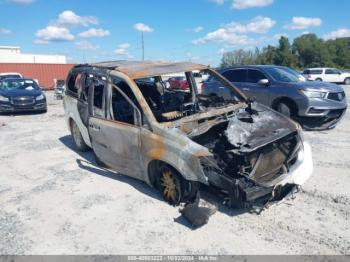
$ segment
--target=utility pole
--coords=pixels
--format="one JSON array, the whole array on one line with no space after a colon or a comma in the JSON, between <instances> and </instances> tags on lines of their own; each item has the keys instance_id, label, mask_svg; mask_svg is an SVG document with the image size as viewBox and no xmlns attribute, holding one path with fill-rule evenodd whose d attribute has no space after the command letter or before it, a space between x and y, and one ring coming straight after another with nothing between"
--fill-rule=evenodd
<instances>
[{"instance_id":1,"label":"utility pole","mask_svg":"<svg viewBox=\"0 0 350 262\"><path fill-rule=\"evenodd\" d=\"M142 49L142 61L144 61L144 33L145 32L141 31L141 35Z\"/></svg>"}]
</instances>

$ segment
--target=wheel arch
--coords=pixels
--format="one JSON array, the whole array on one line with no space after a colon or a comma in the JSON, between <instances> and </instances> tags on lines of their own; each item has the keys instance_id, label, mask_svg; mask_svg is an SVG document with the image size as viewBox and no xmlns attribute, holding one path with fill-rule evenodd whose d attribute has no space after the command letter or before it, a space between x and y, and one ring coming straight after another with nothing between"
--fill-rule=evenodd
<instances>
[{"instance_id":1,"label":"wheel arch","mask_svg":"<svg viewBox=\"0 0 350 262\"><path fill-rule=\"evenodd\" d=\"M281 96L283 97L279 97L275 99L274 99L271 105L271 108L277 111L279 109L277 108L280 103L284 103L288 105L292 110L292 112L294 115L298 114L298 110L299 110L297 103L292 99L289 97Z\"/></svg>"}]
</instances>

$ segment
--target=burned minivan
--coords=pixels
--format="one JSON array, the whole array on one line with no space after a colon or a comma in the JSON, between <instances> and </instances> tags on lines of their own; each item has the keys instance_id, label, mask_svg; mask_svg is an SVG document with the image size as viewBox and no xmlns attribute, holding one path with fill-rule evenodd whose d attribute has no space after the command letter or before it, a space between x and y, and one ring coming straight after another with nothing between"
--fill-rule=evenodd
<instances>
[{"instance_id":1,"label":"burned minivan","mask_svg":"<svg viewBox=\"0 0 350 262\"><path fill-rule=\"evenodd\" d=\"M226 203L233 207L247 207L262 201L280 200L305 182L312 173L313 166L310 146L302 138L300 126L288 118L248 98L220 74L206 66L187 62L179 63L141 61L118 61L74 66L68 75L64 106L69 128L77 149L83 151L91 148L95 154L97 163L125 175L139 179L158 189L165 200L172 205L192 202L202 184L225 198ZM221 88L231 94L229 101L214 95L201 95L193 75L195 71L216 78L221 84ZM168 79L176 76L185 78L187 89L175 89L166 84Z\"/></svg>"}]
</instances>

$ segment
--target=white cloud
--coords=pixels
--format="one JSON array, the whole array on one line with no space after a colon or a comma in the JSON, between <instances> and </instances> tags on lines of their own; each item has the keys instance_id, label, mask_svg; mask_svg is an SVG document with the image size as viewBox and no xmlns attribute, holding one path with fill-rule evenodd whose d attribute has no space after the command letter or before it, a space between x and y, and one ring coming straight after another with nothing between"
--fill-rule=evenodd
<instances>
[{"instance_id":1,"label":"white cloud","mask_svg":"<svg viewBox=\"0 0 350 262\"><path fill-rule=\"evenodd\" d=\"M335 31L333 31L327 34L323 35L323 38L326 40L332 39L333 40L338 38L349 37L350 37L350 29L346 28L341 28Z\"/></svg>"},{"instance_id":2,"label":"white cloud","mask_svg":"<svg viewBox=\"0 0 350 262\"><path fill-rule=\"evenodd\" d=\"M244 9L258 7L262 7L270 5L275 1L273 0L233 0L232 7L232 8L237 9Z\"/></svg>"},{"instance_id":3,"label":"white cloud","mask_svg":"<svg viewBox=\"0 0 350 262\"><path fill-rule=\"evenodd\" d=\"M98 29L94 28L90 28L89 30L79 33L79 36L83 38L101 37L105 37L110 35L110 32L107 30L101 29L103 28Z\"/></svg>"},{"instance_id":4,"label":"white cloud","mask_svg":"<svg viewBox=\"0 0 350 262\"><path fill-rule=\"evenodd\" d=\"M237 46L238 45L244 45L251 44L252 40L245 34L252 33L263 34L270 30L274 26L276 22L270 18L266 17L259 16L252 19L248 24L243 24L235 22L232 22L220 28L215 31L209 33L203 37L193 41L193 44L203 44L209 42L219 42Z\"/></svg>"},{"instance_id":5,"label":"white cloud","mask_svg":"<svg viewBox=\"0 0 350 262\"><path fill-rule=\"evenodd\" d=\"M226 25L226 27L229 32L242 33L258 33L260 34L265 33L273 27L276 23L277 22L268 17L258 16L257 16L248 23L247 24L243 24L235 22L232 22Z\"/></svg>"},{"instance_id":6,"label":"white cloud","mask_svg":"<svg viewBox=\"0 0 350 262\"><path fill-rule=\"evenodd\" d=\"M189 31L195 32L193 33L198 33L202 31L204 28L202 26L198 26L198 27L193 28Z\"/></svg>"},{"instance_id":7,"label":"white cloud","mask_svg":"<svg viewBox=\"0 0 350 262\"><path fill-rule=\"evenodd\" d=\"M37 31L35 35L36 35L37 39L35 42L38 43L42 43L40 44L51 42L61 42L70 41L74 40L74 37L67 28L55 26L48 26L45 28Z\"/></svg>"},{"instance_id":8,"label":"white cloud","mask_svg":"<svg viewBox=\"0 0 350 262\"><path fill-rule=\"evenodd\" d=\"M17 4L30 4L34 2L34 0L6 0L9 2Z\"/></svg>"},{"instance_id":9,"label":"white cloud","mask_svg":"<svg viewBox=\"0 0 350 262\"><path fill-rule=\"evenodd\" d=\"M240 35L233 33L228 32L226 29L222 28L219 29L213 32L208 33L207 35L201 38L197 39L193 41L193 44L197 45L198 44L204 44L210 42L215 42L224 43L233 46L246 45L251 43L251 39L249 39L247 35Z\"/></svg>"},{"instance_id":10,"label":"white cloud","mask_svg":"<svg viewBox=\"0 0 350 262\"><path fill-rule=\"evenodd\" d=\"M141 32L153 32L154 30L154 29L147 25L142 23L137 23L135 24L134 25L134 29Z\"/></svg>"},{"instance_id":11,"label":"white cloud","mask_svg":"<svg viewBox=\"0 0 350 262\"><path fill-rule=\"evenodd\" d=\"M310 27L316 27L321 25L322 24L322 20L320 18L302 17L293 17L292 19L292 23L288 25L285 26L285 28L287 28L295 30L299 30L306 29Z\"/></svg>"},{"instance_id":12,"label":"white cloud","mask_svg":"<svg viewBox=\"0 0 350 262\"><path fill-rule=\"evenodd\" d=\"M209 0L209 1L219 5L222 5L223 4L225 0Z\"/></svg>"},{"instance_id":13,"label":"white cloud","mask_svg":"<svg viewBox=\"0 0 350 262\"><path fill-rule=\"evenodd\" d=\"M79 42L75 43L76 48L80 50L96 50L100 47L91 43L87 41L81 41L83 42Z\"/></svg>"},{"instance_id":14,"label":"white cloud","mask_svg":"<svg viewBox=\"0 0 350 262\"><path fill-rule=\"evenodd\" d=\"M57 21L57 22L59 25L70 26L87 26L91 24L97 24L99 23L97 18L93 16L80 16L76 14L73 11L67 10L59 14Z\"/></svg>"},{"instance_id":15,"label":"white cloud","mask_svg":"<svg viewBox=\"0 0 350 262\"><path fill-rule=\"evenodd\" d=\"M13 32L9 29L5 28L0 28L0 34L9 34Z\"/></svg>"},{"instance_id":16,"label":"white cloud","mask_svg":"<svg viewBox=\"0 0 350 262\"><path fill-rule=\"evenodd\" d=\"M117 49L113 52L116 54L120 56L125 56L129 58L133 58L132 57L129 53L130 44L128 43L124 43L119 45L118 45Z\"/></svg>"}]
</instances>

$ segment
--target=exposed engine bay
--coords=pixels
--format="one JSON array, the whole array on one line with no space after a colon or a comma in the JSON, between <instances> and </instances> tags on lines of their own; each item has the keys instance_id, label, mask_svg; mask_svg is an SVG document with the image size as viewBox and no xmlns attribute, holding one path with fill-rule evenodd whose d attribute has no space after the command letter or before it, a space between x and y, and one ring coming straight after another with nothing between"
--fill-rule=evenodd
<instances>
[{"instance_id":1,"label":"exposed engine bay","mask_svg":"<svg viewBox=\"0 0 350 262\"><path fill-rule=\"evenodd\" d=\"M194 130L190 135L192 140L208 148L214 156L201 158L201 164L204 169L205 174L208 176L210 184L226 195L229 205L236 207L245 207L259 202L264 203L282 198L294 189L296 185L287 185L275 190L275 185L287 176L290 168L297 160L299 151L302 150L302 141L297 131L292 128L282 117L259 105L253 105L252 108L241 109L236 113L212 127L206 132L199 134ZM274 122L267 120L272 117L276 118Z\"/></svg>"}]
</instances>

